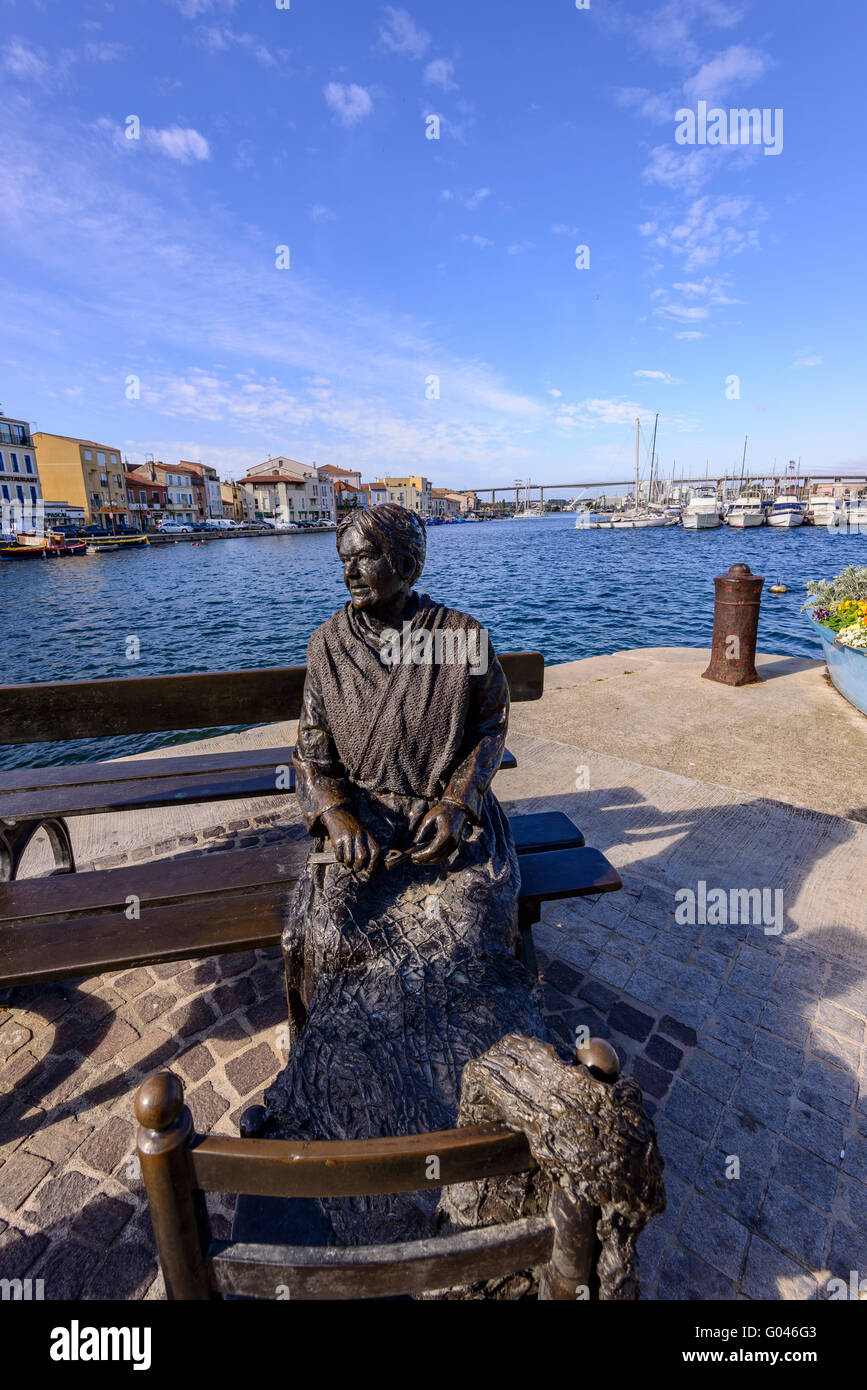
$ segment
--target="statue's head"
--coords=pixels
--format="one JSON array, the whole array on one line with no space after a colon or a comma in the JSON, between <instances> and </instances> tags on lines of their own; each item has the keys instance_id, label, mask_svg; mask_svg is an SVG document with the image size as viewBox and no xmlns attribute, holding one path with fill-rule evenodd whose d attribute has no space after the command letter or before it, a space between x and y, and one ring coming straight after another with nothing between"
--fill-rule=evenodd
<instances>
[{"instance_id":1,"label":"statue's head","mask_svg":"<svg viewBox=\"0 0 867 1390\"><path fill-rule=\"evenodd\" d=\"M390 503L356 510L337 527L337 547L344 570L344 580L349 591L353 609L369 609L397 598L402 593L408 595L423 570L426 550L426 532L423 524L415 514L400 505Z\"/></svg>"}]
</instances>

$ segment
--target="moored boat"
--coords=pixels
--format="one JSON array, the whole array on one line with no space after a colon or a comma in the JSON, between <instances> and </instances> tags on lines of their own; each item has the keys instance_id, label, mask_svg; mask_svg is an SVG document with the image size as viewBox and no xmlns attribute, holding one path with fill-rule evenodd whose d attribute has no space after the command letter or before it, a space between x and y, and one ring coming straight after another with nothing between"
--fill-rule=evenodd
<instances>
[{"instance_id":1,"label":"moored boat","mask_svg":"<svg viewBox=\"0 0 867 1390\"><path fill-rule=\"evenodd\" d=\"M837 527L847 519L847 507L844 498L829 496L813 496L807 506L805 520L808 525Z\"/></svg>"},{"instance_id":2,"label":"moored boat","mask_svg":"<svg viewBox=\"0 0 867 1390\"><path fill-rule=\"evenodd\" d=\"M682 512L681 519L682 524L685 529L711 529L718 528L721 524L720 509L716 489L703 488L696 491L690 498L689 502Z\"/></svg>"},{"instance_id":3,"label":"moored boat","mask_svg":"<svg viewBox=\"0 0 867 1390\"><path fill-rule=\"evenodd\" d=\"M148 546L149 542L147 535L138 535L134 536L111 536L95 538L87 544L87 553L92 554L130 549Z\"/></svg>"},{"instance_id":4,"label":"moored boat","mask_svg":"<svg viewBox=\"0 0 867 1390\"><path fill-rule=\"evenodd\" d=\"M782 493L774 501L768 516L768 524L773 527L789 528L802 525L806 515L806 504L798 499L794 493Z\"/></svg>"},{"instance_id":5,"label":"moored boat","mask_svg":"<svg viewBox=\"0 0 867 1390\"><path fill-rule=\"evenodd\" d=\"M727 525L737 528L757 527L763 525L765 521L765 516L760 497L738 497L731 503L724 516L724 520Z\"/></svg>"}]
</instances>

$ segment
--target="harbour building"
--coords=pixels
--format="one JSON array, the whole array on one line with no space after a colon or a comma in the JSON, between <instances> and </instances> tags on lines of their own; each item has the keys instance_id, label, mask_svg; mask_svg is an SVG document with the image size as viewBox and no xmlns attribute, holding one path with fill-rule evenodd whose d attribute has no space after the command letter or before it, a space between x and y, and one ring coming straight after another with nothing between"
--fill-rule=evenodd
<instances>
[{"instance_id":1,"label":"harbour building","mask_svg":"<svg viewBox=\"0 0 867 1390\"><path fill-rule=\"evenodd\" d=\"M30 423L0 414L0 528L5 535L13 535L20 531L41 530L43 513L42 501L43 496Z\"/></svg>"},{"instance_id":2,"label":"harbour building","mask_svg":"<svg viewBox=\"0 0 867 1390\"><path fill-rule=\"evenodd\" d=\"M74 507L83 508L87 525L101 525L112 530L114 522L129 523L129 517L124 469L120 448L73 437L37 432L32 437L38 461L38 469L43 495L52 498L63 499Z\"/></svg>"},{"instance_id":3,"label":"harbour building","mask_svg":"<svg viewBox=\"0 0 867 1390\"><path fill-rule=\"evenodd\" d=\"M251 468L239 482L249 497L255 520L304 525L311 521L336 522L334 480L325 469L278 456Z\"/></svg>"}]
</instances>

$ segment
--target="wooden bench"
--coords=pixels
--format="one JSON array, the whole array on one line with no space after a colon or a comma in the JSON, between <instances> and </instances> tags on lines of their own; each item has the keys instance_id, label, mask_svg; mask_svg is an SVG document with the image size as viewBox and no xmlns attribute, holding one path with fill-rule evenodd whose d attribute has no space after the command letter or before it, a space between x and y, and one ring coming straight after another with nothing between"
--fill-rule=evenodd
<instances>
[{"instance_id":1,"label":"wooden bench","mask_svg":"<svg viewBox=\"0 0 867 1390\"><path fill-rule=\"evenodd\" d=\"M57 874L73 872L76 864L66 819L74 816L293 794L292 746L149 759L122 760L0 772L0 883L15 878L28 845L40 828L45 831L54 854ZM0 726L4 743L11 745L278 722L299 717L306 668L288 667L169 676L0 686ZM500 657L514 702L539 699L543 691L544 665L541 653L506 653ZM507 749L500 766L505 769L517 766Z\"/></svg>"},{"instance_id":2,"label":"wooden bench","mask_svg":"<svg viewBox=\"0 0 867 1390\"><path fill-rule=\"evenodd\" d=\"M0 885L0 987L95 975L136 966L279 945L288 894L303 868L312 843L306 838L208 855L189 854L174 860ZM582 834L562 812L512 817L522 875L519 915L527 965L533 967L531 928L545 901L614 891L623 885L617 873L600 851L584 846ZM537 849L543 832L553 847L542 853Z\"/></svg>"},{"instance_id":3,"label":"wooden bench","mask_svg":"<svg viewBox=\"0 0 867 1390\"><path fill-rule=\"evenodd\" d=\"M6 853L6 881L0 881L0 987L93 975L135 966L274 945L279 942L288 894L302 870L311 842L305 837L266 846L74 874L66 816L291 792L293 778L276 787L277 768L289 770L291 747L275 748L17 770L0 774L0 856ZM305 668L264 669L253 671L0 687L0 724L9 743L140 733L293 718L299 714ZM562 812L512 817L522 876L519 915L525 962L535 970L531 929L547 900L614 891L622 885L617 873L599 851L585 847L583 835ZM540 698L545 670L539 653L513 653L500 657L515 701ZM13 878L27 844L41 825L48 830L61 860L53 876L30 879Z\"/></svg>"}]
</instances>

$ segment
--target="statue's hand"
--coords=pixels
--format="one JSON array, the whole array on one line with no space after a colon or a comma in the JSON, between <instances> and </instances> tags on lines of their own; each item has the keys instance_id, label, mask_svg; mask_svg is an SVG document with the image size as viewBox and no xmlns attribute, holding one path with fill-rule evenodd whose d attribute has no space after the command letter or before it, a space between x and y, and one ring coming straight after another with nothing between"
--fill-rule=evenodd
<instances>
[{"instance_id":1,"label":"statue's hand","mask_svg":"<svg viewBox=\"0 0 867 1390\"><path fill-rule=\"evenodd\" d=\"M441 802L432 806L420 822L415 837L415 845L423 847L412 850L411 858L414 863L427 865L439 862L451 855L459 847L467 821L466 811L455 805ZM434 836L428 844L422 844L430 835Z\"/></svg>"},{"instance_id":2,"label":"statue's hand","mask_svg":"<svg viewBox=\"0 0 867 1390\"><path fill-rule=\"evenodd\" d=\"M324 824L338 861L356 872L373 871L380 861L380 848L373 837L351 812L341 806L322 814L321 819Z\"/></svg>"}]
</instances>

